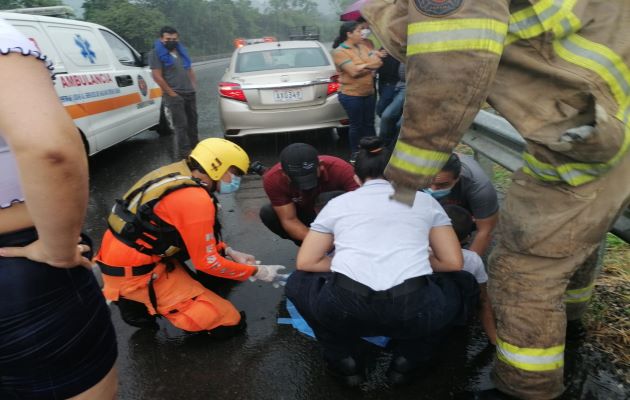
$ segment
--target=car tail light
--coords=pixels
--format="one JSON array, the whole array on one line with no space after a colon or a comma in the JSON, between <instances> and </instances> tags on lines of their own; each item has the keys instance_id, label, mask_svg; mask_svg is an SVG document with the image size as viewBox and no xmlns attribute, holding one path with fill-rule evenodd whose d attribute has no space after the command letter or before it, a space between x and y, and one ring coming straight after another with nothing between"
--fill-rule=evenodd
<instances>
[{"instance_id":1,"label":"car tail light","mask_svg":"<svg viewBox=\"0 0 630 400\"><path fill-rule=\"evenodd\" d=\"M330 77L331 82L329 84L328 82L327 92L327 96L337 93L338 90L340 85L338 81L338 75L335 75Z\"/></svg>"},{"instance_id":2,"label":"car tail light","mask_svg":"<svg viewBox=\"0 0 630 400\"><path fill-rule=\"evenodd\" d=\"M220 96L238 101L247 102L246 97L240 85L236 83L226 82L219 82L219 92Z\"/></svg>"},{"instance_id":3,"label":"car tail light","mask_svg":"<svg viewBox=\"0 0 630 400\"><path fill-rule=\"evenodd\" d=\"M347 126L345 125L350 125L350 120L348 119L343 119L339 121L341 125Z\"/></svg>"}]
</instances>

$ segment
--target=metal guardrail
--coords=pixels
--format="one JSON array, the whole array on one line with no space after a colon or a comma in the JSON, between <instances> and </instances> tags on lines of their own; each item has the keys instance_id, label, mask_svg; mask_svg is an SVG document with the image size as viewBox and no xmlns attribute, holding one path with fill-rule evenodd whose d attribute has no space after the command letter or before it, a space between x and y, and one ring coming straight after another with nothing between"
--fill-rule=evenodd
<instances>
[{"instance_id":1,"label":"metal guardrail","mask_svg":"<svg viewBox=\"0 0 630 400\"><path fill-rule=\"evenodd\" d=\"M481 156L513 172L523 165L521 154L525 148L525 142L516 129L504 118L483 110L478 113L473 123L461 140L475 151L476 156ZM626 208L616 222L611 230L612 233L629 243L630 243L630 208Z\"/></svg>"}]
</instances>

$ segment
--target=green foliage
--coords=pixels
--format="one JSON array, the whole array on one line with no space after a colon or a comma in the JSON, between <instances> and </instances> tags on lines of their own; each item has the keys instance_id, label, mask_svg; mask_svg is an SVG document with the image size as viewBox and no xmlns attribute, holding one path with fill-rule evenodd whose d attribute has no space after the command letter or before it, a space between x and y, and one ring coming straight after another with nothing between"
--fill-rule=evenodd
<instances>
[{"instance_id":1,"label":"green foliage","mask_svg":"<svg viewBox=\"0 0 630 400\"><path fill-rule=\"evenodd\" d=\"M280 40L286 40L290 27L306 25L316 25L320 27L322 41L332 40L338 29L338 21L319 14L316 0L270 0L268 9L261 11L253 6L250 0L86 0L83 6L86 20L104 25L114 30L142 51L157 37L157 33L162 25L171 25L179 31L181 40L193 56L231 52L233 48L233 40L238 37L251 38L266 36L274 36Z\"/></svg>"},{"instance_id":2,"label":"green foliage","mask_svg":"<svg viewBox=\"0 0 630 400\"><path fill-rule=\"evenodd\" d=\"M64 5L63 0L0 0L0 10L38 7L55 6Z\"/></svg>"},{"instance_id":3,"label":"green foliage","mask_svg":"<svg viewBox=\"0 0 630 400\"><path fill-rule=\"evenodd\" d=\"M103 25L111 29L120 35L139 51L145 51L150 50L160 28L167 23L166 17L158 10L141 5L135 4L131 4L124 0L93 0L88 1L84 4L86 20Z\"/></svg>"}]
</instances>

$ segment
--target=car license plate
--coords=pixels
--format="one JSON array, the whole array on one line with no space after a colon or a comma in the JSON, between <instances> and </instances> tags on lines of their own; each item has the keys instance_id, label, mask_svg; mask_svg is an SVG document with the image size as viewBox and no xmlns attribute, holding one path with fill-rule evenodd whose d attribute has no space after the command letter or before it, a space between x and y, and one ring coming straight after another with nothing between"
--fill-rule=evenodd
<instances>
[{"instance_id":1,"label":"car license plate","mask_svg":"<svg viewBox=\"0 0 630 400\"><path fill-rule=\"evenodd\" d=\"M297 102L303 100L303 89L277 89L273 91L273 98L274 102L280 103L291 102Z\"/></svg>"}]
</instances>

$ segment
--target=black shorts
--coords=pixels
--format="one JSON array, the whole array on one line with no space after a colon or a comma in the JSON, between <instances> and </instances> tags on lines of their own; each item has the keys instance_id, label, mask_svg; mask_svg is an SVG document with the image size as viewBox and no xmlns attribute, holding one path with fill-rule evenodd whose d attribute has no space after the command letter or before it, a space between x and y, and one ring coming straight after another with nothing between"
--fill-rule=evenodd
<instances>
[{"instance_id":1,"label":"black shorts","mask_svg":"<svg viewBox=\"0 0 630 400\"><path fill-rule=\"evenodd\" d=\"M21 258L0 258L0 399L63 399L77 395L98 383L112 368L117 356L117 345L109 309L91 271L85 268L60 269ZM0 247L22 246L36 240L37 234L33 228L0 236Z\"/></svg>"}]
</instances>

